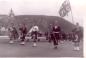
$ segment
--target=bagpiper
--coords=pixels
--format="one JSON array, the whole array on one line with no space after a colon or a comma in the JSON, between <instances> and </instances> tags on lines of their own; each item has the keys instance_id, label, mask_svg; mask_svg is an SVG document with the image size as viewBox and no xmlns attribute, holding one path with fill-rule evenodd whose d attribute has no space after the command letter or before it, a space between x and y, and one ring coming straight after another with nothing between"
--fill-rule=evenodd
<instances>
[{"instance_id":1,"label":"bagpiper","mask_svg":"<svg viewBox=\"0 0 86 58\"><path fill-rule=\"evenodd\" d=\"M30 34L31 32L31 36L33 37L30 37L34 40L33 43L33 47L36 47L37 46L36 41L37 43L37 40L39 29L37 25L34 25L29 32Z\"/></svg>"},{"instance_id":2,"label":"bagpiper","mask_svg":"<svg viewBox=\"0 0 86 58\"><path fill-rule=\"evenodd\" d=\"M20 24L19 30L19 34L21 41L22 42L20 44L24 45L25 43L25 38L27 34L27 28L25 24Z\"/></svg>"},{"instance_id":3,"label":"bagpiper","mask_svg":"<svg viewBox=\"0 0 86 58\"><path fill-rule=\"evenodd\" d=\"M53 38L52 37L53 44L55 49L57 49L58 43L60 39L60 34L61 30L60 26L59 26L57 21L56 21L53 27L52 31L53 35L52 34Z\"/></svg>"},{"instance_id":4,"label":"bagpiper","mask_svg":"<svg viewBox=\"0 0 86 58\"><path fill-rule=\"evenodd\" d=\"M74 46L74 50L80 50L80 46L79 48L80 42L80 35L79 34L80 30L79 23L76 23L76 28L74 28L72 32L73 32L73 40Z\"/></svg>"},{"instance_id":5,"label":"bagpiper","mask_svg":"<svg viewBox=\"0 0 86 58\"><path fill-rule=\"evenodd\" d=\"M11 23L9 28L8 29L10 41L9 43L14 43L14 40L18 38L18 34L16 29L13 23Z\"/></svg>"}]
</instances>

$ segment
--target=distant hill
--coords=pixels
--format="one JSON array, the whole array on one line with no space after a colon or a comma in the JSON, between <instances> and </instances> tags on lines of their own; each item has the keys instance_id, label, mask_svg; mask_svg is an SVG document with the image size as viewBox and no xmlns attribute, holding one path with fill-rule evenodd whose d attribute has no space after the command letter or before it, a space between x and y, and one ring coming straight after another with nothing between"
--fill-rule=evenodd
<instances>
[{"instance_id":1,"label":"distant hill","mask_svg":"<svg viewBox=\"0 0 86 58\"><path fill-rule=\"evenodd\" d=\"M7 18L10 18L6 15L0 15L0 25L2 25L6 27L8 24L9 19Z\"/></svg>"},{"instance_id":2,"label":"distant hill","mask_svg":"<svg viewBox=\"0 0 86 58\"><path fill-rule=\"evenodd\" d=\"M13 18L8 17L10 16L4 15L0 15L0 25L2 25L6 27L8 27L10 24L12 20L15 24L15 25L17 28L18 29L20 23L25 23L27 26L29 32L30 29L34 24L39 26L39 28L42 32L46 32L48 30L49 24L53 23L51 24L55 23L53 22L57 20L63 31L68 32L69 32L76 27L75 26L75 25L71 23L63 18L56 16L51 16L37 15L18 15ZM83 37L83 27L81 27L81 32L80 32Z\"/></svg>"},{"instance_id":3,"label":"distant hill","mask_svg":"<svg viewBox=\"0 0 86 58\"><path fill-rule=\"evenodd\" d=\"M28 27L29 30L33 25L34 24L39 26L40 30L45 31L47 31L48 27L50 23L55 23L53 22L57 20L59 23L62 29L63 30L67 32L71 31L71 30L76 26L66 20L60 17L56 16L50 16L36 15L17 15L19 16L15 16L15 20L16 24L25 23L26 23L26 24Z\"/></svg>"},{"instance_id":4,"label":"distant hill","mask_svg":"<svg viewBox=\"0 0 86 58\"><path fill-rule=\"evenodd\" d=\"M75 29L75 25L71 23L63 18L56 16L52 16L38 15L18 15L13 18L13 19L6 15L0 15L0 25L4 25L6 27L9 25L12 20L13 20L13 21L15 24L17 28L20 23L25 23L27 25L28 29L29 30L34 24L39 26L40 30L43 31L47 31L49 26L49 24L53 23L55 23L53 22L57 20L63 31L68 32L70 32L74 27Z\"/></svg>"},{"instance_id":5,"label":"distant hill","mask_svg":"<svg viewBox=\"0 0 86 58\"><path fill-rule=\"evenodd\" d=\"M49 24L53 23L55 23L53 22L57 20L59 23L62 29L63 30L67 32L71 31L75 26L73 24L62 18L57 16L51 16L37 15L19 15L14 17L14 19L10 19L7 15L0 15L0 25L5 25L3 26L7 27L11 21L11 20L15 20L12 22L15 22L15 26L16 24L17 28L20 23L25 23L27 25L28 29L29 30L34 24L39 26L40 30L44 31L48 31L47 30L49 26Z\"/></svg>"}]
</instances>

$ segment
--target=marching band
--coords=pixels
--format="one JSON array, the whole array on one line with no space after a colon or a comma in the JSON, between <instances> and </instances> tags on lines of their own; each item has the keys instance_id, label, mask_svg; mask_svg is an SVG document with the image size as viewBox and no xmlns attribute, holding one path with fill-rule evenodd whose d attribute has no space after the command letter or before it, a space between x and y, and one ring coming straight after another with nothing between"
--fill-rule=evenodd
<instances>
[{"instance_id":1,"label":"marching band","mask_svg":"<svg viewBox=\"0 0 86 58\"><path fill-rule=\"evenodd\" d=\"M47 38L50 43L52 42L55 50L56 49L57 49L59 44L58 43L62 41L67 40L72 41L74 44L74 50L80 50L79 45L80 41L80 37L79 37L78 33L80 30L79 25L77 22L76 28L73 30L72 31L70 34L70 36L68 33L64 33L61 29L61 28L58 23L56 20L54 24L50 24ZM12 44L13 42L14 44L14 40L19 39L21 40L21 43L20 44L24 45L25 43L25 38L26 40L25 36L26 37L28 32L27 28L25 24L20 24L19 28L17 31L16 28L13 23L11 23L9 29L8 27L10 41L8 42ZM39 31L39 29L37 25L34 25L30 31L29 33L31 33L31 39L33 39L33 47L36 47L38 45L36 44L37 40ZM17 32L19 29L19 33Z\"/></svg>"}]
</instances>

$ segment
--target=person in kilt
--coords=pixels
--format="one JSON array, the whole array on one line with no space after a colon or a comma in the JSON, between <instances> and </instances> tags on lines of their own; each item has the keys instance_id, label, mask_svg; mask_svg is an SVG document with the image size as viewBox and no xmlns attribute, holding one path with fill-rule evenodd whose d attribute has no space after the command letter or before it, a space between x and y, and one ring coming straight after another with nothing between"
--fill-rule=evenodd
<instances>
[{"instance_id":1,"label":"person in kilt","mask_svg":"<svg viewBox=\"0 0 86 58\"><path fill-rule=\"evenodd\" d=\"M19 32L19 36L21 40L21 43L20 44L24 45L25 43L25 38L27 34L27 29L25 24L20 24Z\"/></svg>"},{"instance_id":2,"label":"person in kilt","mask_svg":"<svg viewBox=\"0 0 86 58\"><path fill-rule=\"evenodd\" d=\"M37 38L39 29L38 26L33 26L31 33L32 37L33 41L34 39L33 43L33 47L37 46L36 41L37 43Z\"/></svg>"},{"instance_id":3,"label":"person in kilt","mask_svg":"<svg viewBox=\"0 0 86 58\"><path fill-rule=\"evenodd\" d=\"M73 40L74 46L74 50L80 50L79 45L80 40L79 37L77 33L73 33L73 37L74 35Z\"/></svg>"},{"instance_id":4,"label":"person in kilt","mask_svg":"<svg viewBox=\"0 0 86 58\"><path fill-rule=\"evenodd\" d=\"M80 46L79 48L80 42L80 38L79 31L80 33L79 23L76 23L76 28L72 31L73 33L73 40L74 46L74 50L80 50Z\"/></svg>"},{"instance_id":5,"label":"person in kilt","mask_svg":"<svg viewBox=\"0 0 86 58\"><path fill-rule=\"evenodd\" d=\"M10 27L8 29L10 41L9 43L14 43L14 40L18 38L18 34L16 29L13 23L11 23Z\"/></svg>"},{"instance_id":6,"label":"person in kilt","mask_svg":"<svg viewBox=\"0 0 86 58\"><path fill-rule=\"evenodd\" d=\"M60 39L60 35L61 29L59 25L57 24L55 24L52 30L53 36L52 34L53 38L52 37L53 44L55 49L57 49L58 43ZM56 23L58 23L57 21Z\"/></svg>"},{"instance_id":7,"label":"person in kilt","mask_svg":"<svg viewBox=\"0 0 86 58\"><path fill-rule=\"evenodd\" d=\"M51 23L48 28L48 37L49 43L52 41L53 35L52 31L53 27L53 25Z\"/></svg>"}]
</instances>

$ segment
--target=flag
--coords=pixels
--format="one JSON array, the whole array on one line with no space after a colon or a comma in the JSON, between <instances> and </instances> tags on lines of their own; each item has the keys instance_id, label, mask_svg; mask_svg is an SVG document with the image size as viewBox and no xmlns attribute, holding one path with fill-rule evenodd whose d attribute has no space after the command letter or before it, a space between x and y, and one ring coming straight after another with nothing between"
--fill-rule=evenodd
<instances>
[{"instance_id":1,"label":"flag","mask_svg":"<svg viewBox=\"0 0 86 58\"><path fill-rule=\"evenodd\" d=\"M70 4L68 0L65 0L62 4L59 11L59 15L62 17L66 16L71 9L71 8Z\"/></svg>"}]
</instances>

